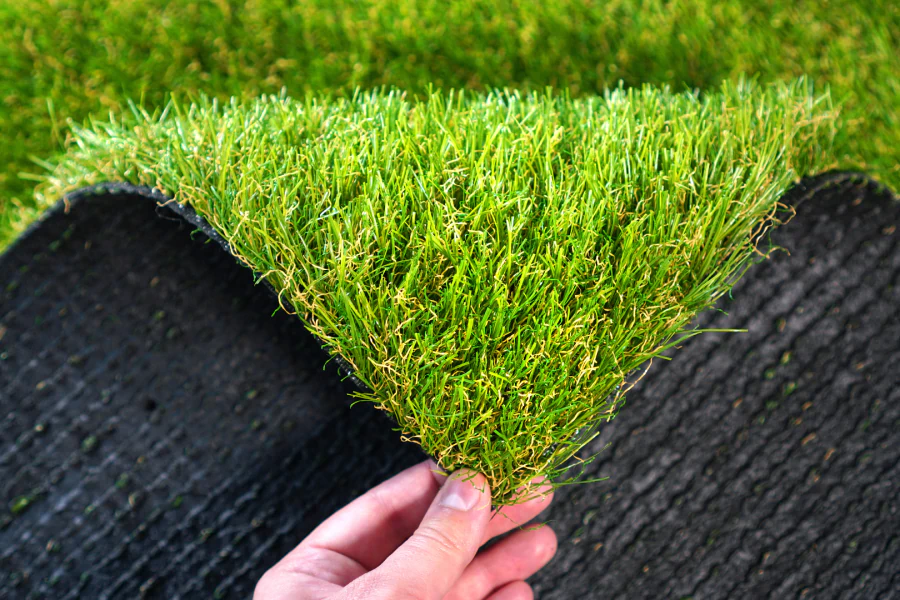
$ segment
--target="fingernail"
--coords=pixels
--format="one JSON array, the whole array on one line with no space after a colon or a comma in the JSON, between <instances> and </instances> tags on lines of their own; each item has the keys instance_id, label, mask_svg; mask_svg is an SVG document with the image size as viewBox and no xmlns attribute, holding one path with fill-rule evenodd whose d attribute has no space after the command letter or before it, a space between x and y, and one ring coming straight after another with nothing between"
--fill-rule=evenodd
<instances>
[{"instance_id":1,"label":"fingernail","mask_svg":"<svg viewBox=\"0 0 900 600\"><path fill-rule=\"evenodd\" d=\"M429 469L438 488L441 488L447 480L447 473L441 468L437 462L432 459L426 461L428 469Z\"/></svg>"},{"instance_id":2,"label":"fingernail","mask_svg":"<svg viewBox=\"0 0 900 600\"><path fill-rule=\"evenodd\" d=\"M483 495L483 481L472 480L471 473L461 473L457 472L450 476L441 490L439 503L441 506L461 511L470 511L478 504Z\"/></svg>"}]
</instances>

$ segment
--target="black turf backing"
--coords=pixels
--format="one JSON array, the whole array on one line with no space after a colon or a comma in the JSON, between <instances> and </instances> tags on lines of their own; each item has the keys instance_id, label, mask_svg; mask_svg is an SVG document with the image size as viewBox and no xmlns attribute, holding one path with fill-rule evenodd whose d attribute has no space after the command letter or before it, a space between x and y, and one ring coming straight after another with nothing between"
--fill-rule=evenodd
<instances>
[{"instance_id":1,"label":"black turf backing","mask_svg":"<svg viewBox=\"0 0 900 600\"><path fill-rule=\"evenodd\" d=\"M133 189L120 187L104 195L83 197L67 213L57 209L0 258L0 484L6 508L0 515L0 598L249 597L256 579L326 516L371 485L423 457L413 445L402 444L384 416L366 405L348 406L350 386L295 318L278 311L270 294L216 244ZM608 481L560 490L549 517L561 540L557 559L532 580L541 598L891 598L900 584L900 516L898 510L900 307L897 203L871 185L849 182L817 193L800 205L798 217L775 234L775 242L790 249L751 269L728 300L699 319L701 326L747 328L744 334L709 334L690 340L671 362L656 361L591 450L605 449L586 473Z\"/></svg>"}]
</instances>

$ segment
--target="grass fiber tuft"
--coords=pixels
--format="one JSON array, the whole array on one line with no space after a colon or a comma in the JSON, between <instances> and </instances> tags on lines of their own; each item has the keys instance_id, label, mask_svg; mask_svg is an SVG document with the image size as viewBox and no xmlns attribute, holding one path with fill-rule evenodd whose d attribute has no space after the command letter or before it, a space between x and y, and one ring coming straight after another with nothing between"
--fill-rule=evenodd
<instances>
[{"instance_id":1,"label":"grass fiber tuft","mask_svg":"<svg viewBox=\"0 0 900 600\"><path fill-rule=\"evenodd\" d=\"M830 167L837 115L828 93L816 94L807 80L765 85L739 81L702 95L646 86L575 98L559 93L434 91L419 97L395 91L359 92L348 98L294 100L284 95L224 103L204 98L188 106L171 100L161 111L133 107L123 115L72 127L68 152L39 187L38 199L43 205L76 188L108 180L153 186L196 209L229 243L234 253L278 290L283 308L297 313L311 332L347 361L367 388L356 397L391 413L404 438L417 442L447 470L467 466L487 474L497 505L522 501L533 491L520 488L538 474L566 484L576 474L580 451L620 407L626 374L698 330L688 329L691 319L727 291L759 254L757 246L774 219L779 196L800 176Z\"/></svg>"}]
</instances>

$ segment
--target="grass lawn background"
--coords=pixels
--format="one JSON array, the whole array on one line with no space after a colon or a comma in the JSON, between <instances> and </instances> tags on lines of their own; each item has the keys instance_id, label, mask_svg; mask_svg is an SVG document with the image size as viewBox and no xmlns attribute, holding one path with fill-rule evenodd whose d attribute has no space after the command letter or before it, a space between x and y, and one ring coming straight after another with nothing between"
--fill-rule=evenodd
<instances>
[{"instance_id":1,"label":"grass lawn background","mask_svg":"<svg viewBox=\"0 0 900 600\"><path fill-rule=\"evenodd\" d=\"M129 97L151 108L162 104L171 91L183 96L203 92L221 98L281 91L300 97L309 92L346 96L356 87L393 86L421 95L429 88L565 88L574 96L595 94L615 85L670 84L675 89L715 89L721 81L747 74L768 82L807 74L817 86L829 85L844 114L833 152L833 166L866 171L900 190L900 5L892 0L773 1L699 0L614 0L605 2L524 0L483 3L433 0L287 2L282 0L171 2L158 0L74 1L21 0L0 5L0 249L46 207L32 196L33 182L19 175L43 170L31 158L47 159L63 146L66 120L121 110Z\"/></svg>"}]
</instances>

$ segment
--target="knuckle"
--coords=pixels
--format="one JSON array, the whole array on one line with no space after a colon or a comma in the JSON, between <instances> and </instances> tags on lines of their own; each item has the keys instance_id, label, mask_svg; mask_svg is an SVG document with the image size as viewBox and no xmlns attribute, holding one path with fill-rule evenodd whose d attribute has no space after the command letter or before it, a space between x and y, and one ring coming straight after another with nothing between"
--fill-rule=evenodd
<instances>
[{"instance_id":1,"label":"knuckle","mask_svg":"<svg viewBox=\"0 0 900 600\"><path fill-rule=\"evenodd\" d=\"M386 577L374 570L366 577L367 581L365 587L359 590L362 598L372 598L396 600L431 600L426 588L416 585L415 580L396 577Z\"/></svg>"},{"instance_id":2,"label":"knuckle","mask_svg":"<svg viewBox=\"0 0 900 600\"><path fill-rule=\"evenodd\" d=\"M415 544L424 546L424 549L429 549L448 556L456 556L468 551L467 544L460 537L452 532L431 526L422 526L413 536Z\"/></svg>"}]
</instances>

